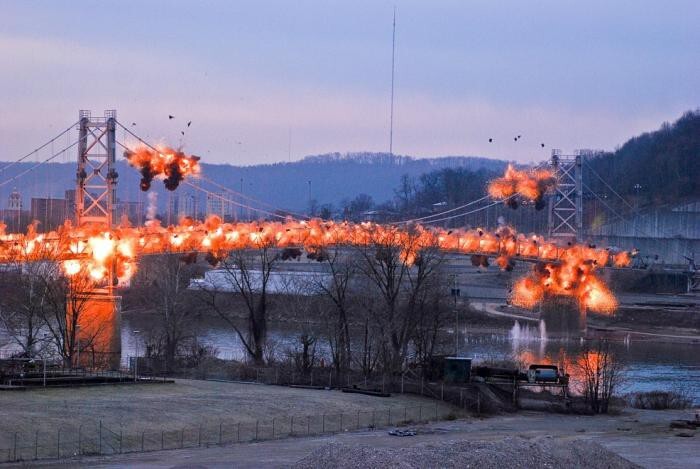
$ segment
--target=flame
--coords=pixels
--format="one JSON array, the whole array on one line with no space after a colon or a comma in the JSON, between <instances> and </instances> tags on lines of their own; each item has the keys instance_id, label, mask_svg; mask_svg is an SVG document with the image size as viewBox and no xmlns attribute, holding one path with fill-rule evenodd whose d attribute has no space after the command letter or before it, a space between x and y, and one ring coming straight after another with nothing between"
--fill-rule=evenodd
<instances>
[{"instance_id":1,"label":"flame","mask_svg":"<svg viewBox=\"0 0 700 469\"><path fill-rule=\"evenodd\" d=\"M175 190L186 176L196 175L200 173L199 157L192 155L187 155L181 151L165 146L156 147L157 151L151 148L143 146L133 151L127 151L123 154L131 166L139 170L142 176L140 186L143 191L148 191L154 178L164 179L165 188L171 191Z\"/></svg>"},{"instance_id":2,"label":"flame","mask_svg":"<svg viewBox=\"0 0 700 469\"><path fill-rule=\"evenodd\" d=\"M14 234L0 234L0 261L54 259L61 262L64 273L69 276L83 272L96 282L103 282L109 279L111 268L120 282L128 281L137 270L136 260L143 255L176 252L186 253L209 252L214 263L232 251L266 247L278 249L292 247L318 254L327 246L342 245L364 247L377 245L377 256L385 255L380 250L395 247L400 260L410 267L419 261L422 250L433 248L472 256L472 263L485 267L489 265L489 257L496 257L496 262L503 270L512 270L514 259L540 261L531 273L515 283L512 293L512 303L518 306L532 308L550 296L568 296L577 298L582 308L608 314L615 310L617 302L611 291L594 273L597 268L609 265L628 266L634 253L623 252L612 255L606 250L584 245L575 245L564 248L537 235L526 236L510 227L501 227L496 231L454 229L449 231L441 228L418 225L403 227L365 222L359 223L324 221L320 219L252 222L246 223L224 223L219 217L213 216L201 222L186 218L177 225L165 227L156 222L139 227L124 225L108 230L91 227L74 228L69 222L55 232L37 233L35 225L30 225L26 235Z\"/></svg>"},{"instance_id":3,"label":"flame","mask_svg":"<svg viewBox=\"0 0 700 469\"><path fill-rule=\"evenodd\" d=\"M517 208L518 204L515 196L534 202L537 209L540 210L544 207L544 196L546 192L555 186L556 180L552 171L544 169L524 171L515 169L511 163L507 167L503 177L495 179L489 182L487 189L488 194L493 198L503 200L506 205L512 208Z\"/></svg>"},{"instance_id":4,"label":"flame","mask_svg":"<svg viewBox=\"0 0 700 469\"><path fill-rule=\"evenodd\" d=\"M517 281L512 290L511 301L514 305L528 308L532 308L541 302L548 296L565 296L577 298L580 308L604 314L613 314L617 308L618 303L615 297L602 280L596 276L594 272L596 268L607 265L610 257L607 251L582 245L575 245L564 250L559 258L561 263L544 263L535 265L531 274ZM619 255L615 259L616 263Z\"/></svg>"}]
</instances>

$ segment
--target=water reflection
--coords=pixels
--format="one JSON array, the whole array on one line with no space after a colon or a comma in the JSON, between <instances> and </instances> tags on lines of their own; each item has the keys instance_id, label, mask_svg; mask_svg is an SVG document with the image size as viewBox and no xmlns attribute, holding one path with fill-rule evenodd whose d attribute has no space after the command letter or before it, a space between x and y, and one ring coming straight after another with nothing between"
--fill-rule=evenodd
<instances>
[{"instance_id":1,"label":"water reflection","mask_svg":"<svg viewBox=\"0 0 700 469\"><path fill-rule=\"evenodd\" d=\"M666 343L626 340L611 342L612 353L624 363L627 370L625 392L646 391L659 389L672 390L683 388L690 393L696 404L700 404L700 355L697 344ZM545 323L515 323L510 330L490 332L474 332L464 327L460 332L459 354L481 360L492 360L517 359L525 364L540 363L566 364L578 360L586 348L586 343L577 339L547 338ZM199 323L197 332L200 343L215 347L220 357L228 359L243 359L245 355L240 339L230 326L218 318L209 318ZM300 334L305 331L317 334L321 338L317 343L317 352L322 355L330 353L321 330L318 326L306 326L294 323L275 323L270 325L269 333L278 354L283 354L285 350L296 346ZM136 351L136 341L144 340L143 334L133 334L133 330L148 330L152 318L146 315L125 315L122 319L122 356L124 361ZM143 342L139 343L139 351L144 352Z\"/></svg>"}]
</instances>

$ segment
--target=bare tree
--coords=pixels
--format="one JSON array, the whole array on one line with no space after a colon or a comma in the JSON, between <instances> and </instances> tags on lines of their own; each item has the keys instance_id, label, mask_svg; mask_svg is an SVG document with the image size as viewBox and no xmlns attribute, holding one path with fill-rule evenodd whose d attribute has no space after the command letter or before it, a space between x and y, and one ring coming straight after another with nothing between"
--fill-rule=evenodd
<instances>
[{"instance_id":1,"label":"bare tree","mask_svg":"<svg viewBox=\"0 0 700 469\"><path fill-rule=\"evenodd\" d=\"M606 339L597 341L592 348L587 346L583 351L580 357L574 364L574 376L578 378L582 393L589 410L594 413L607 413L612 399L623 382L624 368L611 349L610 343Z\"/></svg>"},{"instance_id":2,"label":"bare tree","mask_svg":"<svg viewBox=\"0 0 700 469\"><path fill-rule=\"evenodd\" d=\"M66 366L79 365L77 357L81 350L86 350L93 346L105 326L97 316L90 315L88 307L95 291L95 284L87 272L82 271L72 275L63 275L58 264L54 262L52 274L43 278L47 294L44 315L44 322Z\"/></svg>"},{"instance_id":3,"label":"bare tree","mask_svg":"<svg viewBox=\"0 0 700 469\"><path fill-rule=\"evenodd\" d=\"M196 321L200 314L199 303L194 296L194 292L188 289L192 278L202 269L195 264L186 262L187 257L172 253L143 259L130 294L136 304L157 314L157 331L150 331L151 340L156 340L150 347L159 355L165 359L166 370L170 371L174 369L176 357L186 344L196 337Z\"/></svg>"},{"instance_id":4,"label":"bare tree","mask_svg":"<svg viewBox=\"0 0 700 469\"><path fill-rule=\"evenodd\" d=\"M319 276L314 279L314 287L328 298L332 304L332 309L325 315L327 319L327 336L333 356L333 362L337 373L348 369L352 360L351 351L350 326L350 319L353 304L351 284L357 273L356 262L349 250L338 244L335 244L331 247L316 250L315 257L324 264L330 277L330 281L324 276Z\"/></svg>"},{"instance_id":5,"label":"bare tree","mask_svg":"<svg viewBox=\"0 0 700 469\"><path fill-rule=\"evenodd\" d=\"M435 275L437 267L442 263L443 256L436 247L421 245L423 241L418 231L408 231L400 234L398 231L385 234L378 231L372 233L372 242L358 249L363 260L357 264L377 294L380 305L374 305L371 318L376 322L383 337L382 343L385 369L391 372L400 372L407 355L409 343L413 339L415 330L420 320L421 306L430 279Z\"/></svg>"},{"instance_id":6,"label":"bare tree","mask_svg":"<svg viewBox=\"0 0 700 469\"><path fill-rule=\"evenodd\" d=\"M220 283L212 284L200 283L201 299L225 320L238 335L248 355L256 365L263 365L265 361L265 352L267 336L268 290L271 275L280 256L279 252L273 248L274 241L261 236L257 239L257 249L246 251L233 251L224 256L217 258ZM236 313L230 306L230 293L241 296L245 305L248 327L244 330L238 325Z\"/></svg>"},{"instance_id":7,"label":"bare tree","mask_svg":"<svg viewBox=\"0 0 700 469\"><path fill-rule=\"evenodd\" d=\"M44 325L44 314L47 304L47 286L44 278L53 275L51 262L32 261L34 262L15 262L6 264L4 269L0 273L0 322L13 343L20 348L22 356L31 357L35 354L37 345L42 339L40 335Z\"/></svg>"}]
</instances>

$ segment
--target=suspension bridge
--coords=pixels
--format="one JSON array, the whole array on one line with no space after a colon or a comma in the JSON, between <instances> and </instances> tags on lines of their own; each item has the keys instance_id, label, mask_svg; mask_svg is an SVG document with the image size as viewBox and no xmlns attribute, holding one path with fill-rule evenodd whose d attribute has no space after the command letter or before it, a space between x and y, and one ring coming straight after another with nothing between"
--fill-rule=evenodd
<instances>
[{"instance_id":1,"label":"suspension bridge","mask_svg":"<svg viewBox=\"0 0 700 469\"><path fill-rule=\"evenodd\" d=\"M88 111L80 111L79 120L42 145L0 168L0 187L18 182L38 168L75 149L77 154L74 213L67 215L65 225L49 232L40 232L34 225L26 232L7 233L0 227L0 263L54 262L61 267L62 275L72 277L83 274L91 285L79 293L87 303L85 318L101 318L95 324L118 324L119 299L114 293L114 286L127 286L141 256L174 253L207 252L214 263L234 250L257 249L304 249L308 252L318 252L331 246L386 246L398 249L402 262L413 265L424 249L435 249L471 256L476 266L493 256L501 268L508 269L517 261L546 264L550 270L537 288L547 287L556 293L566 294L567 282L579 284L576 294L588 308L610 309L606 287L586 279L596 279L593 270L607 268L631 268L631 254L578 243L583 236L582 194L587 185L582 177L582 155L567 156L556 150L547 164L554 173L557 184L548 196L548 237L522 234L507 226L493 231L461 228L446 229L436 225L452 220L461 219L503 203L488 196L430 215L383 224L343 222L315 219L268 204L210 179L206 174L184 175L179 183L213 198L259 214L259 221L227 223L216 216L205 220L185 220L169 227L152 220L141 226L132 226L119 220L115 211L119 178L116 167L118 149L132 154L136 145L145 147L159 155L163 152L118 121L116 111L109 110L97 118ZM78 138L13 176L1 179L8 169L51 147L77 126ZM118 327L108 327L109 333L99 346L108 351L117 353L119 346ZM575 270L573 279L552 280L571 269ZM136 142L117 140L117 129ZM86 326L79 330L79 334L95 334ZM600 200L620 217L625 218L605 201Z\"/></svg>"}]
</instances>

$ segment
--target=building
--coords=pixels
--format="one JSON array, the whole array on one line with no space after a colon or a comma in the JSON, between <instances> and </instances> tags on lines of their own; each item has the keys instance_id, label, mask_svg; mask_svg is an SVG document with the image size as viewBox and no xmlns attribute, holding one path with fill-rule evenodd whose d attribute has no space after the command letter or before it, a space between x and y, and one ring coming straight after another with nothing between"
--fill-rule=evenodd
<instances>
[{"instance_id":1,"label":"building","mask_svg":"<svg viewBox=\"0 0 700 469\"><path fill-rule=\"evenodd\" d=\"M196 195L191 193L187 193L178 198L178 210L177 212L179 217L191 217L196 219L198 215L197 205L198 201Z\"/></svg>"},{"instance_id":2,"label":"building","mask_svg":"<svg viewBox=\"0 0 700 469\"><path fill-rule=\"evenodd\" d=\"M213 194L207 194L206 204L206 215L217 215L224 220L228 220L232 218L233 214L233 206L224 193L215 193Z\"/></svg>"},{"instance_id":3,"label":"building","mask_svg":"<svg viewBox=\"0 0 700 469\"><path fill-rule=\"evenodd\" d=\"M11 233L14 232L23 232L30 221L29 219L29 215L23 208L22 198L17 188L13 188L13 190L9 196L5 208L0 210L0 221L6 225L6 231Z\"/></svg>"},{"instance_id":4,"label":"building","mask_svg":"<svg viewBox=\"0 0 700 469\"><path fill-rule=\"evenodd\" d=\"M68 217L72 218L72 214L68 210L66 199L56 198L43 198L31 197L30 213L31 219L39 222L39 227L40 231L47 231L54 230L63 225Z\"/></svg>"},{"instance_id":5,"label":"building","mask_svg":"<svg viewBox=\"0 0 700 469\"><path fill-rule=\"evenodd\" d=\"M117 199L115 206L116 218L115 222L120 223L124 218L128 219L129 223L137 226L143 224L144 214L144 204L140 201L124 201Z\"/></svg>"}]
</instances>

